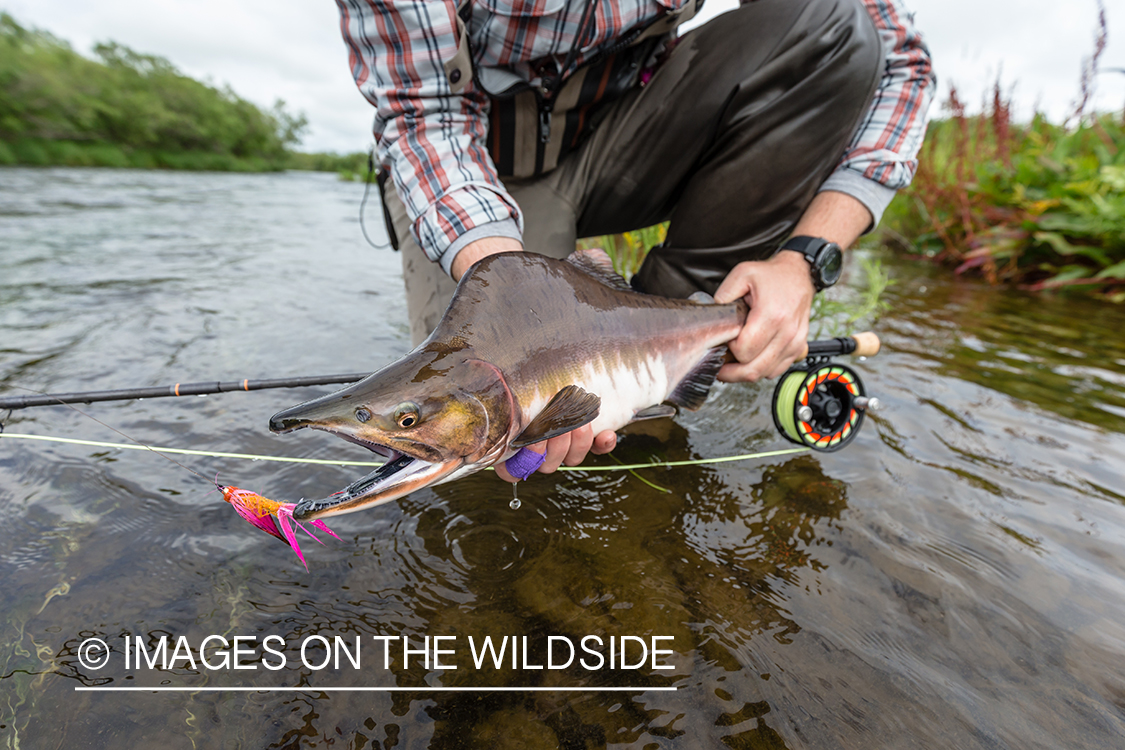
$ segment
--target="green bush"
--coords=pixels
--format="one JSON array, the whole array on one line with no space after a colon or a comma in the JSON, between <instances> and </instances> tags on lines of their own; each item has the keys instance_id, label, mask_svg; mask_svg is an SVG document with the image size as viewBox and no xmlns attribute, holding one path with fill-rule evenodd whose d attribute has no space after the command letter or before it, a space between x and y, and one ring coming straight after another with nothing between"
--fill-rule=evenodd
<instances>
[{"instance_id":1,"label":"green bush","mask_svg":"<svg viewBox=\"0 0 1125 750\"><path fill-rule=\"evenodd\" d=\"M68 44L44 31L24 28L6 13L0 13L0 142L7 144L4 151L19 163L33 165L60 164L78 166L152 165L172 168L260 170L285 168L291 154L288 148L297 142L307 123L303 115L290 115L280 100L268 112L243 99L228 88L218 89L185 76L164 58L142 54L115 43L98 44L95 61L79 55Z\"/></svg>"},{"instance_id":2,"label":"green bush","mask_svg":"<svg viewBox=\"0 0 1125 750\"><path fill-rule=\"evenodd\" d=\"M12 151L15 155L18 163L34 166L46 166L50 164L50 158L47 150L41 142L29 139L20 139L10 144Z\"/></svg>"},{"instance_id":3,"label":"green bush","mask_svg":"<svg viewBox=\"0 0 1125 750\"><path fill-rule=\"evenodd\" d=\"M1116 301L1125 298L1125 198L1125 123L1113 115L1088 116L1072 128L1051 124L1040 115L1024 126L1009 120L1010 103L1004 101L996 89L990 111L978 116L967 116L954 90L949 105L952 117L932 124L919 157L919 168L912 185L897 198L884 217L881 239L886 245L954 266L956 273L978 273L993 283L1018 283L1035 290L1081 285L1103 290Z\"/></svg>"},{"instance_id":4,"label":"green bush","mask_svg":"<svg viewBox=\"0 0 1125 750\"><path fill-rule=\"evenodd\" d=\"M1011 101L1004 101L998 81L994 87L990 111L969 118L954 88L947 105L952 117L932 124L919 158L919 168L912 185L892 203L884 218L882 235L884 243L954 265L956 273L980 273L992 283L1015 282L1033 290L1076 286L1095 289L1116 302L1125 301L1125 120L1106 114L1086 114L1109 33L1104 6L1100 2L1093 52L1084 62L1075 112L1068 119L1075 127L1053 125L1037 114L1029 124L1019 125L1010 121Z\"/></svg>"},{"instance_id":5,"label":"green bush","mask_svg":"<svg viewBox=\"0 0 1125 750\"><path fill-rule=\"evenodd\" d=\"M354 152L346 154L290 152L286 162L286 168L290 169L339 173L343 179L357 179L362 180L367 171L367 163L368 155L364 152ZM346 173L355 177L343 177Z\"/></svg>"}]
</instances>

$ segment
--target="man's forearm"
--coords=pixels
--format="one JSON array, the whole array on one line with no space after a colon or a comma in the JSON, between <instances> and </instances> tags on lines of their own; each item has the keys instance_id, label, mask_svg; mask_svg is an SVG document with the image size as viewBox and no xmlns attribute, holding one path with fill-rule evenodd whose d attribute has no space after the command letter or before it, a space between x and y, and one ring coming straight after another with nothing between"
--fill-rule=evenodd
<instances>
[{"instance_id":1,"label":"man's forearm","mask_svg":"<svg viewBox=\"0 0 1125 750\"><path fill-rule=\"evenodd\" d=\"M487 256L503 252L522 251L523 246L520 241L507 237L498 236L484 238L470 243L460 250L454 259L451 268L453 280L458 280L474 263Z\"/></svg>"},{"instance_id":2,"label":"man's forearm","mask_svg":"<svg viewBox=\"0 0 1125 750\"><path fill-rule=\"evenodd\" d=\"M818 237L834 242L843 248L849 247L870 225L873 219L869 210L857 199L845 193L827 190L817 194L804 213L794 229L793 235Z\"/></svg>"}]
</instances>

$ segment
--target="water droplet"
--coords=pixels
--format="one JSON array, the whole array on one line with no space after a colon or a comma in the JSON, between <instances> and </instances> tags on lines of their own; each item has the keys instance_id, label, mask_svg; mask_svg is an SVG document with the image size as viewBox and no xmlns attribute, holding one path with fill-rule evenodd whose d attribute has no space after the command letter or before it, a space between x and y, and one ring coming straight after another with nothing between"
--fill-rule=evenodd
<instances>
[{"instance_id":1,"label":"water droplet","mask_svg":"<svg viewBox=\"0 0 1125 750\"><path fill-rule=\"evenodd\" d=\"M509 504L509 507L513 510L518 510L521 506L521 501L517 498L513 498Z\"/></svg>"},{"instance_id":2,"label":"water droplet","mask_svg":"<svg viewBox=\"0 0 1125 750\"><path fill-rule=\"evenodd\" d=\"M867 357L865 356L861 356L857 358L859 362L865 362L867 361Z\"/></svg>"},{"instance_id":3,"label":"water droplet","mask_svg":"<svg viewBox=\"0 0 1125 750\"><path fill-rule=\"evenodd\" d=\"M921 285L919 288L919 292L921 293L925 293L927 291L927 287L925 285Z\"/></svg>"}]
</instances>

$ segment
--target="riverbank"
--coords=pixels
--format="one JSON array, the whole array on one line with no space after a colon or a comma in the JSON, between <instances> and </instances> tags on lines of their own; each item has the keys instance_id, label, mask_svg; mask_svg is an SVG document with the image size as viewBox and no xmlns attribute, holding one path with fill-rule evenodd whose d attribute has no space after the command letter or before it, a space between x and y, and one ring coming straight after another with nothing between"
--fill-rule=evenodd
<instances>
[{"instance_id":1,"label":"riverbank","mask_svg":"<svg viewBox=\"0 0 1125 750\"><path fill-rule=\"evenodd\" d=\"M0 141L0 166L65 167L94 167L185 170L191 171L262 172L297 170L333 172L343 174L365 174L367 154L361 152L342 154L287 151L269 158L255 155L242 156L226 153L146 149L106 142L23 138L10 141Z\"/></svg>"},{"instance_id":2,"label":"riverbank","mask_svg":"<svg viewBox=\"0 0 1125 750\"><path fill-rule=\"evenodd\" d=\"M875 232L860 240L861 245L878 247L948 268L957 276L981 277L993 285L1010 285L1034 291L1077 290L1117 303L1125 302L1125 121L1120 114L1079 115L1076 125L1055 124L1038 115L1025 124L1011 121L1011 104L997 90L991 105L982 115L969 115L955 93L946 106L952 116L932 122L918 157L919 165L912 184L896 196ZM639 268L649 249L664 240L663 225L615 236L583 240L581 245L603 247L610 253L619 272L628 277Z\"/></svg>"},{"instance_id":3,"label":"riverbank","mask_svg":"<svg viewBox=\"0 0 1125 750\"><path fill-rule=\"evenodd\" d=\"M1012 284L1036 291L1080 287L1116 302L1125 302L1125 122L1119 114L1076 115L1076 124L1059 126L1038 115L1027 123L1015 123L1010 119L1011 105L997 88L989 109L981 115L968 116L955 91L947 106L952 116L932 123L919 156L919 166L912 184L898 195L887 211L876 237L884 247L948 267L956 274L980 276L993 284Z\"/></svg>"},{"instance_id":4,"label":"riverbank","mask_svg":"<svg viewBox=\"0 0 1125 750\"><path fill-rule=\"evenodd\" d=\"M22 26L10 14L0 12L0 166L63 166L172 169L200 171L260 172L293 169L340 172L362 172L366 163L366 154L309 154L294 150L307 127L305 115L291 113L280 99L268 110L242 98L228 87L216 87L184 75L170 61L111 42L96 45L93 58L87 58L47 31Z\"/></svg>"}]
</instances>

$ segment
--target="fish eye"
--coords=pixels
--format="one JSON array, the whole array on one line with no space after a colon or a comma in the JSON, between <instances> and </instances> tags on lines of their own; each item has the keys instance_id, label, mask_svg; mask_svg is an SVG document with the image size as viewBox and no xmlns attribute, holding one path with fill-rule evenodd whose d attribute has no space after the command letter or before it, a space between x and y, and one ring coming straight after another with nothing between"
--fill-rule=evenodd
<instances>
[{"instance_id":1,"label":"fish eye","mask_svg":"<svg viewBox=\"0 0 1125 750\"><path fill-rule=\"evenodd\" d=\"M356 419L362 423L366 423L368 421L372 418L372 414L367 408L361 407L355 410L355 415Z\"/></svg>"},{"instance_id":2,"label":"fish eye","mask_svg":"<svg viewBox=\"0 0 1125 750\"><path fill-rule=\"evenodd\" d=\"M394 414L394 420L401 428L408 428L417 424L419 420L418 409L417 405L411 402L404 402L397 407Z\"/></svg>"}]
</instances>

